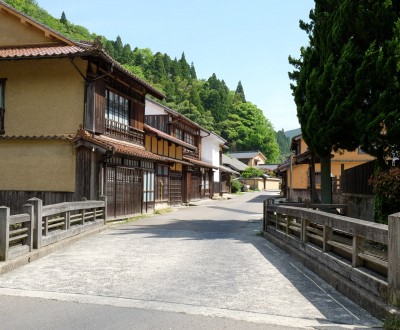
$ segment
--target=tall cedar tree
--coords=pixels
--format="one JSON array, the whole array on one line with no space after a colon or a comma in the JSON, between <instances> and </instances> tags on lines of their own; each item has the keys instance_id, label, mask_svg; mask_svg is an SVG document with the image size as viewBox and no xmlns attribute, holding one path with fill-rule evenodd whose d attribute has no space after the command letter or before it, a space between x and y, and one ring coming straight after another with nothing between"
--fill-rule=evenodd
<instances>
[{"instance_id":1,"label":"tall cedar tree","mask_svg":"<svg viewBox=\"0 0 400 330\"><path fill-rule=\"evenodd\" d=\"M301 22L300 27L308 33L310 42L309 46L302 49L300 61L289 57L290 63L294 65L296 70L289 75L298 85L291 85L297 107L297 111L304 138L311 150L317 153L321 158L322 202L331 202L330 157L331 150L345 149L353 150L362 143L370 153L377 155L382 144L381 136L398 133L398 110L393 108L398 97L398 93L392 94L398 87L396 66L388 57L390 52L386 46L388 39L392 41L394 23L399 17L391 1L385 0L368 1L356 0L347 0L339 2L334 0L315 0L315 8L310 14L311 24ZM387 123L389 118L395 117L389 129ZM384 113L390 105L389 115ZM386 108L379 104L378 100L382 101Z\"/></svg>"},{"instance_id":2,"label":"tall cedar tree","mask_svg":"<svg viewBox=\"0 0 400 330\"><path fill-rule=\"evenodd\" d=\"M239 99L240 101L245 102L246 102L245 94L244 91L241 81L239 81L239 82L236 89L235 94Z\"/></svg>"}]
</instances>

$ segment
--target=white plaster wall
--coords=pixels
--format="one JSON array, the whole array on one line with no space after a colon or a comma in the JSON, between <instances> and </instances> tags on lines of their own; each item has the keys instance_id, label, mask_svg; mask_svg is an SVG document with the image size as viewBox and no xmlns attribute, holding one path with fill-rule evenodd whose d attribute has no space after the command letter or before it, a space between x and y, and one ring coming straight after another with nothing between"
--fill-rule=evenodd
<instances>
[{"instance_id":1,"label":"white plaster wall","mask_svg":"<svg viewBox=\"0 0 400 330\"><path fill-rule=\"evenodd\" d=\"M219 145L224 142L212 133L208 136L203 138L202 141L201 160L205 162L209 163L217 167L221 166L220 165L219 158ZM218 170L214 170L214 182L219 182L220 180L220 171Z\"/></svg>"},{"instance_id":2,"label":"white plaster wall","mask_svg":"<svg viewBox=\"0 0 400 330\"><path fill-rule=\"evenodd\" d=\"M164 109L160 106L150 101L146 100L145 107L145 115L165 115L166 113Z\"/></svg>"}]
</instances>

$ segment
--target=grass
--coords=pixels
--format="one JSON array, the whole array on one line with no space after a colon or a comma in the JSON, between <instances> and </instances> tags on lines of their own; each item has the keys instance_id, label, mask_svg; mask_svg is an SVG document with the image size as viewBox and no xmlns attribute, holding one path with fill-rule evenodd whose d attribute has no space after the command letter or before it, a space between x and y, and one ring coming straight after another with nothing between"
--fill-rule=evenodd
<instances>
[{"instance_id":1,"label":"grass","mask_svg":"<svg viewBox=\"0 0 400 330\"><path fill-rule=\"evenodd\" d=\"M384 320L383 324L382 326L384 330L400 330L400 318L395 316L395 317Z\"/></svg>"}]
</instances>

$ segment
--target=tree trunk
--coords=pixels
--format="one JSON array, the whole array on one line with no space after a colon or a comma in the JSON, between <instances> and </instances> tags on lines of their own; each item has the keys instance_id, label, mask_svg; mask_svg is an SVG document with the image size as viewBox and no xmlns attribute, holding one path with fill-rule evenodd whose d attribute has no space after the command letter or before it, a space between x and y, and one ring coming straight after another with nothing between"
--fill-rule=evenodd
<instances>
[{"instance_id":1,"label":"tree trunk","mask_svg":"<svg viewBox=\"0 0 400 330\"><path fill-rule=\"evenodd\" d=\"M324 156L320 156L321 166L321 203L326 204L331 204L332 202L332 189L331 168L331 158L330 154Z\"/></svg>"},{"instance_id":2,"label":"tree trunk","mask_svg":"<svg viewBox=\"0 0 400 330\"><path fill-rule=\"evenodd\" d=\"M315 157L313 154L311 157L310 167L309 165L310 177L310 199L311 203L315 203L319 202L319 200L316 189L315 182Z\"/></svg>"}]
</instances>

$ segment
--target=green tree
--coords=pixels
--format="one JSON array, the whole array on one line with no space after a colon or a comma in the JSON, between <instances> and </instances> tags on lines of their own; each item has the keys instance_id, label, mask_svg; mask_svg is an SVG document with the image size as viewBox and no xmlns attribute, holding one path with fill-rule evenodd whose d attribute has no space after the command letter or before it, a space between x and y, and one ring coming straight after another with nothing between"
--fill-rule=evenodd
<instances>
[{"instance_id":1,"label":"green tree","mask_svg":"<svg viewBox=\"0 0 400 330\"><path fill-rule=\"evenodd\" d=\"M65 25L66 24L68 23L66 16L64 11L63 10L60 20L60 22Z\"/></svg>"},{"instance_id":2,"label":"green tree","mask_svg":"<svg viewBox=\"0 0 400 330\"><path fill-rule=\"evenodd\" d=\"M192 63L191 61L190 71L190 75L191 79L197 80L197 76L196 71L194 65L193 61Z\"/></svg>"},{"instance_id":3,"label":"green tree","mask_svg":"<svg viewBox=\"0 0 400 330\"><path fill-rule=\"evenodd\" d=\"M239 81L236 89L235 94L241 102L246 102L245 94L244 91L241 81Z\"/></svg>"},{"instance_id":4,"label":"green tree","mask_svg":"<svg viewBox=\"0 0 400 330\"><path fill-rule=\"evenodd\" d=\"M279 148L276 140L276 136L272 125L265 117L262 111L253 104L249 102L244 103L240 102L232 106L232 110L227 119L220 123L221 132L221 136L227 140L230 150L234 151L255 150L259 150L267 157L267 161L272 163L276 161L279 154Z\"/></svg>"},{"instance_id":5,"label":"green tree","mask_svg":"<svg viewBox=\"0 0 400 330\"><path fill-rule=\"evenodd\" d=\"M203 86L200 95L203 105L203 107L210 110L213 116L216 123L219 123L223 120L227 118L229 111L230 106L229 99L229 90L225 84L225 82L218 79L214 73L206 82Z\"/></svg>"},{"instance_id":6,"label":"green tree","mask_svg":"<svg viewBox=\"0 0 400 330\"><path fill-rule=\"evenodd\" d=\"M398 72L399 68L398 55L399 33L397 29L400 5L398 1L382 0L371 1L351 0L338 1L330 0L315 0L315 8L310 14L311 24L301 22L300 27L308 33L310 42L309 46L302 49L300 61L289 57L296 70L289 75L298 85L291 85L304 138L311 150L316 152L321 158L322 202L330 202L330 151L340 149L354 150L360 144L372 154L377 156L382 164L386 155L399 146L398 138L400 131L400 117L397 107L399 96Z\"/></svg>"},{"instance_id":7,"label":"green tree","mask_svg":"<svg viewBox=\"0 0 400 330\"><path fill-rule=\"evenodd\" d=\"M189 79L191 78L190 65L187 63L184 52L183 52L179 61L180 66L181 70L181 77L185 79Z\"/></svg>"},{"instance_id":8,"label":"green tree","mask_svg":"<svg viewBox=\"0 0 400 330\"><path fill-rule=\"evenodd\" d=\"M278 160L279 162L283 162L290 154L290 146L291 142L290 138L285 135L284 129L277 131L276 133L276 137L279 148L279 155Z\"/></svg>"}]
</instances>

